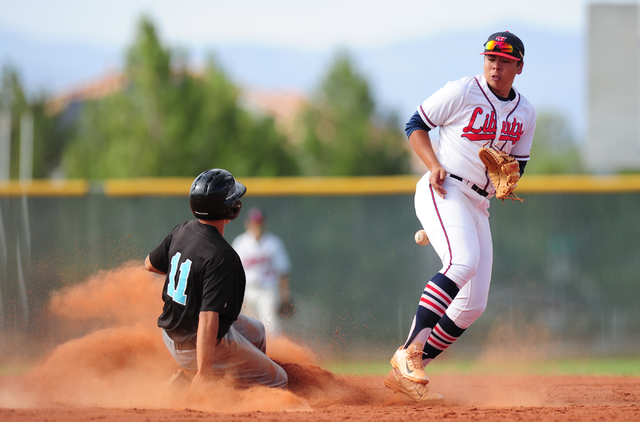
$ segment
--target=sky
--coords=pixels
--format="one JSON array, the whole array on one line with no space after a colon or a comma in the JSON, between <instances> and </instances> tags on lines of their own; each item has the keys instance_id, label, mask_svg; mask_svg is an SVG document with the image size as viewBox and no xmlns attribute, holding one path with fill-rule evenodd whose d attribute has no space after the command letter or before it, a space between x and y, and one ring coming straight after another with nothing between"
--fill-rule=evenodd
<instances>
[{"instance_id":1,"label":"sky","mask_svg":"<svg viewBox=\"0 0 640 422\"><path fill-rule=\"evenodd\" d=\"M84 0L0 0L0 27L35 40L84 42L109 47L121 48L132 40L138 19L144 13L151 17L159 27L161 36L177 44L189 46L216 45L227 43L251 43L313 50L340 47L361 48L427 36L456 27L470 29L492 22L503 22L511 19L535 26L569 32L578 32L584 29L588 0L512 0L508 1L446 0L268 0L244 0L240 1L218 0L112 0L106 1ZM620 3L606 0L597 3Z\"/></svg>"},{"instance_id":2,"label":"sky","mask_svg":"<svg viewBox=\"0 0 640 422\"><path fill-rule=\"evenodd\" d=\"M589 4L630 4L634 1L598 0L497 0L492 2L473 0L223 0L0 0L0 60L13 64L19 70L26 90L35 94L42 89L58 94L121 67L125 49L133 42L141 15L150 17L163 44L188 50L191 61L212 50L222 61L223 67L239 85L310 91L316 85L332 53L341 48L356 54L380 104L403 115L414 112L415 105L448 80L478 73L477 63L469 59L469 46L475 52L478 32L484 37L494 30L511 30L524 37L528 60L524 76L519 77L516 84L537 107L559 110L570 119L578 138L582 138L586 120L584 46ZM439 54L421 49L419 55L402 47L426 39L452 54ZM459 33L458 41L470 46L446 44Z\"/></svg>"}]
</instances>

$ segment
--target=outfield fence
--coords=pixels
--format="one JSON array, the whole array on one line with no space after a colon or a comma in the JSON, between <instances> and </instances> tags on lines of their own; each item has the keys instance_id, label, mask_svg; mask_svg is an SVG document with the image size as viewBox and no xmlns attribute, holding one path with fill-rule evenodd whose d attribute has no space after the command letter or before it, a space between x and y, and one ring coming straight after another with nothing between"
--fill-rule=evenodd
<instances>
[{"instance_id":1,"label":"outfield fence","mask_svg":"<svg viewBox=\"0 0 640 422\"><path fill-rule=\"evenodd\" d=\"M470 357L508 352L550 358L640 355L640 221L640 176L526 176L517 191L527 202L503 204L494 198L490 209L495 261L489 304L483 315L445 355L452 357ZM284 324L290 336L318 350L318 355L329 358L386 358L405 339L423 287L441 265L431 246L416 246L412 236L420 228L412 202L417 176L394 177L238 179L248 187L243 207L260 206L268 215L268 229L282 237L293 262L291 285L299 312ZM0 305L1 359L9 359L27 351L34 340L55 339L55 325L47 323L46 304L52 291L83 281L100 270L115 269L127 261L143 259L177 223L192 218L187 201L191 179L131 179L94 182L85 180L14 182L0 184ZM242 216L227 227L225 235L229 241L243 231Z\"/></svg>"}]
</instances>

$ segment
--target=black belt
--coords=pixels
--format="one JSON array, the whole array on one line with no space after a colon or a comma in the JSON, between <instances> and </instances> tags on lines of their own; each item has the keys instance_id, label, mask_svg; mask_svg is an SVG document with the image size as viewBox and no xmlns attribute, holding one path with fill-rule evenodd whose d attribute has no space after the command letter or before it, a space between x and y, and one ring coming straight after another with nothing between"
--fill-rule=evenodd
<instances>
[{"instance_id":1,"label":"black belt","mask_svg":"<svg viewBox=\"0 0 640 422\"><path fill-rule=\"evenodd\" d=\"M486 197L490 194L488 192L484 190L477 186L478 185L473 184L471 187L475 192L484 197ZM452 174L450 174L450 178L451 177L462 182L464 181L462 178L456 175Z\"/></svg>"}]
</instances>

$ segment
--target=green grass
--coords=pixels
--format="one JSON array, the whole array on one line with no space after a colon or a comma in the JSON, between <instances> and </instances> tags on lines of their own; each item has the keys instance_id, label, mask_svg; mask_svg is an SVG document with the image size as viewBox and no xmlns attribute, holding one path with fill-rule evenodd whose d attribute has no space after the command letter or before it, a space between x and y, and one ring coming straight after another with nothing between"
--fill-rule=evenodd
<instances>
[{"instance_id":1,"label":"green grass","mask_svg":"<svg viewBox=\"0 0 640 422\"><path fill-rule=\"evenodd\" d=\"M435 361L427 367L427 371L430 375L445 374L458 374L471 375L494 374L507 375L511 374L526 375L578 375L601 376L640 376L640 358L609 358L605 359L587 359L544 361L534 361L520 362L516 361L502 362L494 362L451 360ZM338 375L355 376L385 376L391 368L387 360L371 362L337 361L322 363L322 367Z\"/></svg>"},{"instance_id":2,"label":"green grass","mask_svg":"<svg viewBox=\"0 0 640 422\"><path fill-rule=\"evenodd\" d=\"M480 375L484 374L519 375L577 375L600 376L626 376L635 377L640 376L640 358L604 358L602 359L585 359L546 361L534 361L520 362L516 361L500 362L496 361L491 362L464 360L448 360L444 359L434 362L426 368L429 375L443 374L448 375ZM324 362L320 366L336 375L355 376L385 376L391 368L389 360L368 362L356 361L338 361ZM27 374L32 368L26 365L0 365L0 376L18 376Z\"/></svg>"}]
</instances>

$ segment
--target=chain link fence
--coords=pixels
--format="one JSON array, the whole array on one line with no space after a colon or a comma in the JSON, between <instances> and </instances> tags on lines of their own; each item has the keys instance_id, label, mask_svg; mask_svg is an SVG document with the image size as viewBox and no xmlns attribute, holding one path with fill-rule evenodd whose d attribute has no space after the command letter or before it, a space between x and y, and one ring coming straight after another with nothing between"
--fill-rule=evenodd
<instances>
[{"instance_id":1,"label":"chain link fence","mask_svg":"<svg viewBox=\"0 0 640 422\"><path fill-rule=\"evenodd\" d=\"M501 349L553 358L637 355L640 345L640 253L639 192L608 194L527 194L525 204L493 202L490 210L494 245L494 268L488 309L446 354L451 357L471 357ZM328 358L388 358L405 339L421 293L428 279L440 269L440 262L430 246L417 246L412 237L420 227L413 209L413 194L246 196L243 210L258 205L268 214L268 229L282 238L292 259L291 287L299 312L283 324L289 336L316 349L319 355ZM187 196L155 195L112 197L99 192L72 196L0 196L0 332L2 339L0 359L7 361L43 343L57 341L56 327L47 314L47 303L52 291L83 281L100 270L112 270L133 259L141 262L175 225L191 218ZM243 231L242 216L227 226L225 236L230 241Z\"/></svg>"}]
</instances>

